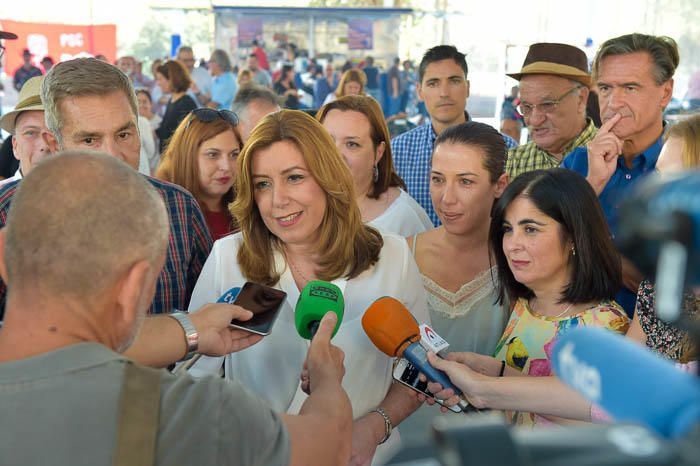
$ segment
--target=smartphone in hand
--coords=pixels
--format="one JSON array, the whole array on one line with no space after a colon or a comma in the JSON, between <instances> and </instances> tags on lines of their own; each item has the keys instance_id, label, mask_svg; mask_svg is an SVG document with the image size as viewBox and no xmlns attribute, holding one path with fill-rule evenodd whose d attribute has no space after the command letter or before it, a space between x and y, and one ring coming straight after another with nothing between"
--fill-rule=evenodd
<instances>
[{"instance_id":1,"label":"smartphone in hand","mask_svg":"<svg viewBox=\"0 0 700 466\"><path fill-rule=\"evenodd\" d=\"M235 319L231 321L230 325L237 328L248 331L252 333L264 336L269 335L287 296L285 292L263 285L250 282L246 282L232 303L242 307L252 312L253 316L250 320L242 321Z\"/></svg>"},{"instance_id":2,"label":"smartphone in hand","mask_svg":"<svg viewBox=\"0 0 700 466\"><path fill-rule=\"evenodd\" d=\"M393 378L400 383L434 400L439 404L456 413L461 413L462 411L459 405L451 406L446 406L429 391L427 387L427 382L421 381L419 377L420 371L404 358L400 358L395 367L393 373Z\"/></svg>"}]
</instances>

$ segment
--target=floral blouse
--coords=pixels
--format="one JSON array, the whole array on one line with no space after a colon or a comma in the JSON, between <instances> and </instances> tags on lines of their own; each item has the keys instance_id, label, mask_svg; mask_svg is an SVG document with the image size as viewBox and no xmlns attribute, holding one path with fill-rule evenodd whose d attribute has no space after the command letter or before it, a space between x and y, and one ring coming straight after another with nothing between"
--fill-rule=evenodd
<instances>
[{"instance_id":1,"label":"floral blouse","mask_svg":"<svg viewBox=\"0 0 700 466\"><path fill-rule=\"evenodd\" d=\"M682 362L688 362L689 356L692 351L689 342L688 334L684 331L659 319L655 312L655 293L653 284L645 280L640 285L637 295L636 309L642 329L647 336L647 346L654 351L665 357ZM700 297L688 293L684 298L682 311L685 316L694 320L699 319Z\"/></svg>"},{"instance_id":2,"label":"floral blouse","mask_svg":"<svg viewBox=\"0 0 700 466\"><path fill-rule=\"evenodd\" d=\"M559 336L574 328L585 326L593 326L606 328L624 335L629 327L629 319L622 308L615 301L604 301L588 309L562 317L548 317L540 315L531 310L526 299L519 298L512 312L508 323L495 352L495 358L506 362L507 365L529 376L547 376L552 375L550 359L552 349ZM546 418L533 413L508 411L505 418L517 425L532 427L551 424Z\"/></svg>"}]
</instances>

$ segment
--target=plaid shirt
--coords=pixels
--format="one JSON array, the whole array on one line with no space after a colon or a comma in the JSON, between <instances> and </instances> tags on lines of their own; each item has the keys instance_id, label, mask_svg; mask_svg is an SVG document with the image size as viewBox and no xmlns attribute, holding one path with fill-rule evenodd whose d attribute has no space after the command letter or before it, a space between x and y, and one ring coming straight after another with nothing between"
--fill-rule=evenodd
<instances>
[{"instance_id":1,"label":"plaid shirt","mask_svg":"<svg viewBox=\"0 0 700 466\"><path fill-rule=\"evenodd\" d=\"M440 222L432 204L429 190L430 182L430 172L433 148L437 135L429 121L423 125L400 135L392 139L391 144L393 159L397 172L407 185L408 192L424 209L435 226L439 226ZM516 141L507 135L503 135L504 141L509 149L517 147ZM471 119L467 114L467 120Z\"/></svg>"},{"instance_id":2,"label":"plaid shirt","mask_svg":"<svg viewBox=\"0 0 700 466\"><path fill-rule=\"evenodd\" d=\"M173 312L174 309L186 310L194 287L212 246L212 240L200 208L191 194L178 186L152 178L145 177L163 198L170 219L170 231L166 261L157 282L156 293L149 312L156 314ZM0 189L0 228L5 226L12 198L20 181L5 184ZM0 321L3 312L6 295L6 285L0 279L0 300L1 304Z\"/></svg>"},{"instance_id":3,"label":"plaid shirt","mask_svg":"<svg viewBox=\"0 0 700 466\"><path fill-rule=\"evenodd\" d=\"M547 169L559 167L563 158L575 149L579 147L585 146L595 137L597 130L592 120L589 119L587 125L581 133L566 146L562 152L563 156L561 160L540 148L532 141L526 144L510 150L506 164L506 171L511 181L516 177L523 173L539 169Z\"/></svg>"}]
</instances>

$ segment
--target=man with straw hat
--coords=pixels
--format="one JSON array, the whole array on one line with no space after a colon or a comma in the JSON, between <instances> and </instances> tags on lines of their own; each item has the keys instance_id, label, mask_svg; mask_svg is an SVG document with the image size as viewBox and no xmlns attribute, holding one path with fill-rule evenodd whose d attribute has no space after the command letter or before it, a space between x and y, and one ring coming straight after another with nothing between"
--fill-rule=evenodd
<instances>
[{"instance_id":1,"label":"man with straw hat","mask_svg":"<svg viewBox=\"0 0 700 466\"><path fill-rule=\"evenodd\" d=\"M12 135L12 147L15 157L20 161L20 167L13 177L3 180L0 185L26 176L33 167L50 154L48 146L42 136L42 132L47 132L44 116L44 109L40 96L41 85L44 78L43 76L30 78L20 90L18 102L14 110L0 117L0 127Z\"/></svg>"},{"instance_id":2,"label":"man with straw hat","mask_svg":"<svg viewBox=\"0 0 700 466\"><path fill-rule=\"evenodd\" d=\"M591 82L586 55L583 51L571 45L555 43L539 43L531 45L520 72L508 75L520 82L520 103L518 108L523 117L531 137L530 142L509 151L506 170L511 180L522 173L534 170L558 167L565 156L576 148L587 144L596 135L596 129L592 121L586 117L586 106Z\"/></svg>"}]
</instances>

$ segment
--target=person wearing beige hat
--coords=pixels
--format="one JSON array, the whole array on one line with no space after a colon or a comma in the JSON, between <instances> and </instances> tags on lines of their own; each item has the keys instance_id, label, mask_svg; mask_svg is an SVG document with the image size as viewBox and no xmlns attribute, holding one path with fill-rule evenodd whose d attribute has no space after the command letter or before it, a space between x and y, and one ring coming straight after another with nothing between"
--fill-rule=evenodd
<instances>
[{"instance_id":1,"label":"person wearing beige hat","mask_svg":"<svg viewBox=\"0 0 700 466\"><path fill-rule=\"evenodd\" d=\"M18 102L15 108L0 118L0 127L12 135L12 147L15 157L20 161L20 167L13 177L3 180L0 185L19 179L28 174L34 166L50 154L48 146L41 133L48 131L44 119L44 109L40 96L41 85L44 77L31 77L20 90Z\"/></svg>"},{"instance_id":2,"label":"person wearing beige hat","mask_svg":"<svg viewBox=\"0 0 700 466\"><path fill-rule=\"evenodd\" d=\"M523 173L534 170L558 167L565 156L576 148L587 144L597 134L594 124L586 115L586 107L591 81L587 58L584 52L578 48L570 45L557 43L537 43L531 45L520 72L507 75L520 82L520 103L518 108L530 133L530 142L509 151L506 170L511 180Z\"/></svg>"}]
</instances>

